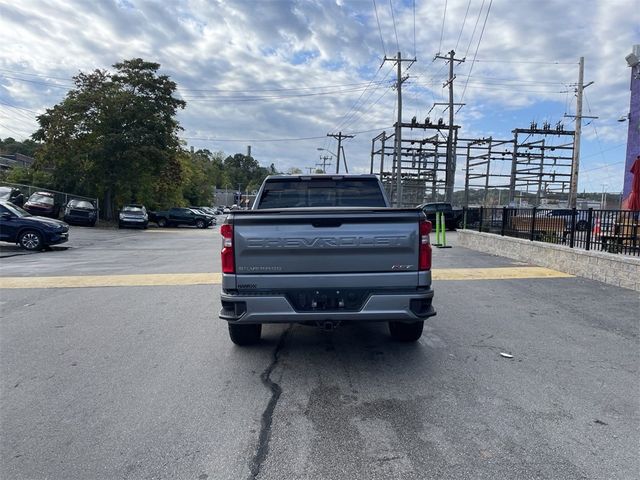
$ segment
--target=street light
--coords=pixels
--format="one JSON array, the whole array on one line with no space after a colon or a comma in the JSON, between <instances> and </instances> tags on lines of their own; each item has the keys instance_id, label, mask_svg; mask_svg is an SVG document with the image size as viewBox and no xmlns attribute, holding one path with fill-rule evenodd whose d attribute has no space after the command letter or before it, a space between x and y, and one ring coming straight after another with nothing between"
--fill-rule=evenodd
<instances>
[{"instance_id":1,"label":"street light","mask_svg":"<svg viewBox=\"0 0 640 480\"><path fill-rule=\"evenodd\" d=\"M337 154L334 153L327 149L318 147L317 150L320 151L325 151L337 158Z\"/></svg>"}]
</instances>

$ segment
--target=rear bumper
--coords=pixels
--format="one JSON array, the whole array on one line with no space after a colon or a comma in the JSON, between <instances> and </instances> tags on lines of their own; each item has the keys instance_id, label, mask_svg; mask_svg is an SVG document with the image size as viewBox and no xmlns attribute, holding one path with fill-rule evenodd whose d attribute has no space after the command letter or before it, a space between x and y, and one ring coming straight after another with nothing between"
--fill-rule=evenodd
<instances>
[{"instance_id":1,"label":"rear bumper","mask_svg":"<svg viewBox=\"0 0 640 480\"><path fill-rule=\"evenodd\" d=\"M138 227L143 228L147 226L148 224L148 220L144 220L143 218L138 219L134 218L126 218L124 219L120 219L119 222L119 226Z\"/></svg>"},{"instance_id":2,"label":"rear bumper","mask_svg":"<svg viewBox=\"0 0 640 480\"><path fill-rule=\"evenodd\" d=\"M69 215L64 215L63 220L67 223L71 224L75 224L88 225L95 224L96 220L96 216L90 217L85 216Z\"/></svg>"},{"instance_id":3,"label":"rear bumper","mask_svg":"<svg viewBox=\"0 0 640 480\"><path fill-rule=\"evenodd\" d=\"M272 323L286 323L340 321L357 321L368 322L391 321L412 322L423 320L436 314L432 304L433 290L428 289L406 293L374 293L369 296L359 311L331 311L299 312L295 310L284 295L262 296L247 296L222 293L221 300L223 307L218 315L220 319L239 324Z\"/></svg>"}]
</instances>

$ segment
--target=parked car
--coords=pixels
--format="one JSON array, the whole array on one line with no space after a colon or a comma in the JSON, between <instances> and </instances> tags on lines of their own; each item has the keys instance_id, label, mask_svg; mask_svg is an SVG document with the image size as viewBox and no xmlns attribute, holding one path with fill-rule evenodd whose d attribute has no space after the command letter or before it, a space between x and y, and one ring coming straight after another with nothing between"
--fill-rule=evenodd
<instances>
[{"instance_id":1,"label":"parked car","mask_svg":"<svg viewBox=\"0 0 640 480\"><path fill-rule=\"evenodd\" d=\"M209 214L215 216L219 214L217 209L210 207L198 207L199 209L204 211Z\"/></svg>"},{"instance_id":2,"label":"parked car","mask_svg":"<svg viewBox=\"0 0 640 480\"><path fill-rule=\"evenodd\" d=\"M57 219L59 216L61 205L57 202L56 202L54 194L47 192L36 192L32 194L24 205L24 210L25 210L33 215L48 217Z\"/></svg>"},{"instance_id":3,"label":"parked car","mask_svg":"<svg viewBox=\"0 0 640 480\"><path fill-rule=\"evenodd\" d=\"M588 212L585 210L576 210L576 231L584 231L588 230L589 226L588 219ZM569 228L571 224L572 219L573 211L572 209L552 209L547 212L547 216L552 217L560 217L565 218L567 224L567 228Z\"/></svg>"},{"instance_id":4,"label":"parked car","mask_svg":"<svg viewBox=\"0 0 640 480\"><path fill-rule=\"evenodd\" d=\"M66 204L64 212L64 221L70 224L86 225L91 227L95 226L98 216L98 212L96 206L91 202L87 200L77 199L72 199Z\"/></svg>"},{"instance_id":5,"label":"parked car","mask_svg":"<svg viewBox=\"0 0 640 480\"><path fill-rule=\"evenodd\" d=\"M46 218L32 215L23 209L9 202L4 201L0 201L0 240L6 242L16 243L24 249L32 251L40 250L48 246L63 243L68 241L68 234L69 226L65 222L55 219Z\"/></svg>"},{"instance_id":6,"label":"parked car","mask_svg":"<svg viewBox=\"0 0 640 480\"><path fill-rule=\"evenodd\" d=\"M212 225L216 225L216 215L208 211L201 207L190 207L193 212L204 215L208 217L210 221L209 224Z\"/></svg>"},{"instance_id":7,"label":"parked car","mask_svg":"<svg viewBox=\"0 0 640 480\"><path fill-rule=\"evenodd\" d=\"M0 200L6 201L10 202L19 207L22 207L24 203L24 196L18 188L5 186L0 186Z\"/></svg>"},{"instance_id":8,"label":"parked car","mask_svg":"<svg viewBox=\"0 0 640 480\"><path fill-rule=\"evenodd\" d=\"M212 224L214 217L203 213L200 213L193 209L181 207L175 207L165 211L150 212L150 220L154 222L161 228L166 227L184 225L191 225L200 228L206 228Z\"/></svg>"},{"instance_id":9,"label":"parked car","mask_svg":"<svg viewBox=\"0 0 640 480\"><path fill-rule=\"evenodd\" d=\"M119 228L132 227L139 227L145 229L148 227L149 216L145 206L140 204L131 204L123 206L119 213Z\"/></svg>"}]
</instances>

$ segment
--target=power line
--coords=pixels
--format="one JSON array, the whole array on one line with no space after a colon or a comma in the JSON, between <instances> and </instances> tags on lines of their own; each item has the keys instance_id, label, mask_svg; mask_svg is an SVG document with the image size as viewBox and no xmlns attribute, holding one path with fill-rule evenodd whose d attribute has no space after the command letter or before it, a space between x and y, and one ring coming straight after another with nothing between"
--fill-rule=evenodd
<instances>
[{"instance_id":1,"label":"power line","mask_svg":"<svg viewBox=\"0 0 640 480\"><path fill-rule=\"evenodd\" d=\"M0 100L0 104L2 104L15 109L22 110L38 115L39 113L39 112L22 107L20 107L13 105L9 103L4 102Z\"/></svg>"},{"instance_id":2,"label":"power line","mask_svg":"<svg viewBox=\"0 0 640 480\"><path fill-rule=\"evenodd\" d=\"M2 124L0 124L0 127L4 128L17 135L24 137L28 137L29 136L22 133L16 131L9 127Z\"/></svg>"},{"instance_id":3,"label":"power line","mask_svg":"<svg viewBox=\"0 0 640 480\"><path fill-rule=\"evenodd\" d=\"M416 57L416 4L415 0L413 0L413 39L414 53L414 57Z\"/></svg>"},{"instance_id":4,"label":"power line","mask_svg":"<svg viewBox=\"0 0 640 480\"><path fill-rule=\"evenodd\" d=\"M469 0L468 3L466 11L464 17L461 29L454 50L457 50L460 41L465 25L466 21L469 11L471 3L471 0Z\"/></svg>"},{"instance_id":5,"label":"power line","mask_svg":"<svg viewBox=\"0 0 640 480\"><path fill-rule=\"evenodd\" d=\"M246 89L194 89L182 87L178 87L178 91L191 92L231 93L275 92L298 91L333 88L365 86L369 82L355 82L353 83L337 84L313 86L285 88L276 88L258 89L254 88ZM72 82L65 85L53 82L44 82L33 80L2 74L2 76L9 79L50 86L60 88L70 88L76 86ZM31 74L5 69L0 69L0 71L7 71L24 75L33 76L39 78L46 78L63 79L60 77L53 77L37 74Z\"/></svg>"},{"instance_id":6,"label":"power line","mask_svg":"<svg viewBox=\"0 0 640 480\"><path fill-rule=\"evenodd\" d=\"M492 4L492 0L490 0L489 6L488 6L483 25L478 42L474 55L469 71L466 84L471 76L471 75L475 62L477 55L483 36ZM460 98L461 103L464 98L466 91L467 86L465 83L462 94Z\"/></svg>"},{"instance_id":7,"label":"power line","mask_svg":"<svg viewBox=\"0 0 640 480\"><path fill-rule=\"evenodd\" d=\"M195 101L246 102L266 100L279 99L295 98L317 96L341 94L356 92L361 91L366 91L368 87L353 88L321 92L290 94L288 95L264 95L244 96L224 95L214 96L216 95L198 96L182 96L183 100Z\"/></svg>"},{"instance_id":8,"label":"power line","mask_svg":"<svg viewBox=\"0 0 640 480\"><path fill-rule=\"evenodd\" d=\"M445 2L443 18L441 30L440 40L439 45L438 54L440 54L442 50L442 46L444 31L447 7L447 0L445 0Z\"/></svg>"},{"instance_id":9,"label":"power line","mask_svg":"<svg viewBox=\"0 0 640 480\"><path fill-rule=\"evenodd\" d=\"M27 73L22 71L12 70L10 69L0 68L0 71L3 71L27 76L31 76L39 78L45 78L61 80L65 81L69 81L69 77L58 77L52 76L45 74Z\"/></svg>"},{"instance_id":10,"label":"power line","mask_svg":"<svg viewBox=\"0 0 640 480\"><path fill-rule=\"evenodd\" d=\"M313 136L309 137L285 138L256 139L223 139L215 138L193 137L181 137L182 139L189 140L207 141L214 142L251 142L255 143L264 142L275 142L298 141L316 140L321 139L326 139L326 136ZM361 131L352 132L353 135L357 134L368 133L383 130L381 129L391 128L388 126L385 126Z\"/></svg>"},{"instance_id":11,"label":"power line","mask_svg":"<svg viewBox=\"0 0 640 480\"><path fill-rule=\"evenodd\" d=\"M592 119L590 123L592 126L596 135L596 138L601 157L604 161L604 156L602 150L602 146L597 129L595 124ZM584 96L587 107L589 113L592 114L590 106L586 92L584 92Z\"/></svg>"},{"instance_id":12,"label":"power line","mask_svg":"<svg viewBox=\"0 0 640 480\"><path fill-rule=\"evenodd\" d=\"M374 0L373 1L374 10L378 27L380 36L380 38L384 54L386 57L386 51L382 33L380 24L377 10L376 1Z\"/></svg>"},{"instance_id":13,"label":"power line","mask_svg":"<svg viewBox=\"0 0 640 480\"><path fill-rule=\"evenodd\" d=\"M522 64L534 64L557 65L576 65L576 62L569 62L547 61L523 61L501 60L496 60L476 59L475 62L486 63L499 63Z\"/></svg>"},{"instance_id":14,"label":"power line","mask_svg":"<svg viewBox=\"0 0 640 480\"><path fill-rule=\"evenodd\" d=\"M397 47L397 50L400 51L399 43L398 38L394 13L392 4L392 0L389 0L389 2L392 18L395 35Z\"/></svg>"},{"instance_id":15,"label":"power line","mask_svg":"<svg viewBox=\"0 0 640 480\"><path fill-rule=\"evenodd\" d=\"M344 127L343 128L347 127L354 124L354 123L371 110L373 109L373 107L379 103L381 99L385 97L391 90L389 89L385 89L383 93L374 102L370 104L368 108L361 113L358 117L354 117L351 122ZM354 132L357 133L366 133L364 132Z\"/></svg>"},{"instance_id":16,"label":"power line","mask_svg":"<svg viewBox=\"0 0 640 480\"><path fill-rule=\"evenodd\" d=\"M43 82L35 80L31 80L17 77L9 76L11 75L2 74L2 77L9 79L35 84L48 86L56 88L68 89L72 87L72 85L68 85L66 86L50 82Z\"/></svg>"},{"instance_id":17,"label":"power line","mask_svg":"<svg viewBox=\"0 0 640 480\"><path fill-rule=\"evenodd\" d=\"M336 128L337 129L346 129L348 125L352 124L355 120L357 113L356 107L363 96L366 91L365 89L357 101L353 105ZM371 90L369 94L365 100L364 100L363 104L367 102L380 87L389 75L393 69L393 67L391 67L375 89ZM382 69L382 63L376 74ZM366 112L364 112L359 115L361 116ZM388 91L386 88L384 92ZM377 101L373 104L377 103Z\"/></svg>"},{"instance_id":18,"label":"power line","mask_svg":"<svg viewBox=\"0 0 640 480\"><path fill-rule=\"evenodd\" d=\"M35 118L21 111L17 110L11 110L12 115L11 115L14 119L15 120L19 120L23 122L29 122L31 126L35 122ZM3 105L7 105L10 108L15 108L8 105L3 103Z\"/></svg>"},{"instance_id":19,"label":"power line","mask_svg":"<svg viewBox=\"0 0 640 480\"><path fill-rule=\"evenodd\" d=\"M344 115L338 125L336 129L340 129L343 123L345 123L349 117L354 113L358 104L368 89L373 83L378 74L382 67L382 63L378 68L371 80L365 89L363 90L358 98ZM377 82L380 84L384 79L380 82ZM369 98L371 93L368 98Z\"/></svg>"},{"instance_id":20,"label":"power line","mask_svg":"<svg viewBox=\"0 0 640 480\"><path fill-rule=\"evenodd\" d=\"M240 139L242 138L234 139L206 138L202 137L182 137L183 139L188 140L210 141L213 142L250 142L254 143L267 142L274 142L297 141L316 140L325 138L325 136L313 136L311 137L285 138L257 139Z\"/></svg>"},{"instance_id":21,"label":"power line","mask_svg":"<svg viewBox=\"0 0 640 480\"><path fill-rule=\"evenodd\" d=\"M337 84L302 87L282 88L278 88L258 89L254 88L246 89L194 89L179 87L180 90L191 92L234 93L272 92L309 90L344 87L354 87L367 85L368 82L355 82L353 83Z\"/></svg>"},{"instance_id":22,"label":"power line","mask_svg":"<svg viewBox=\"0 0 640 480\"><path fill-rule=\"evenodd\" d=\"M526 80L505 78L491 77L475 76L476 79L493 80L513 82L527 84L541 84L558 85L562 85L566 86L570 85L570 82L554 82L546 81ZM470 77L470 74L457 74L460 76Z\"/></svg>"},{"instance_id":23,"label":"power line","mask_svg":"<svg viewBox=\"0 0 640 480\"><path fill-rule=\"evenodd\" d=\"M479 21L481 17L483 8L484 8L485 0L483 0L477 16L473 31L468 44L464 57L465 58L467 57L476 32Z\"/></svg>"}]
</instances>

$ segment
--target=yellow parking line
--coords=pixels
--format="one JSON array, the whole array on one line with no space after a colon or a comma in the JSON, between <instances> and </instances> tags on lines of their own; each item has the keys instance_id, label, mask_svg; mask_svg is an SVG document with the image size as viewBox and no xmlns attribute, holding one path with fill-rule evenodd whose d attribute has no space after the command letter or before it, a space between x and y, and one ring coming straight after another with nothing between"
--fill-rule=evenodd
<instances>
[{"instance_id":1,"label":"yellow parking line","mask_svg":"<svg viewBox=\"0 0 640 480\"><path fill-rule=\"evenodd\" d=\"M10 277L0 278L0 288L6 289L29 288L67 288L125 286L151 286L184 285L221 284L221 273L177 273L175 274L151 274L117 275L69 276L35 277Z\"/></svg>"},{"instance_id":2,"label":"yellow parking line","mask_svg":"<svg viewBox=\"0 0 640 480\"><path fill-rule=\"evenodd\" d=\"M445 269L432 269L432 276L433 280L491 280L514 279L547 278L569 278L575 276L563 272L541 267L495 267L493 268L467 268Z\"/></svg>"},{"instance_id":3,"label":"yellow parking line","mask_svg":"<svg viewBox=\"0 0 640 480\"><path fill-rule=\"evenodd\" d=\"M0 278L0 289L66 288L105 287L154 286L203 285L221 284L221 273L174 273L172 274L99 275L35 277L8 277ZM431 276L435 281L466 280L492 280L546 278L568 278L574 276L558 271L540 267L502 267L498 268L474 268L434 269Z\"/></svg>"}]
</instances>

